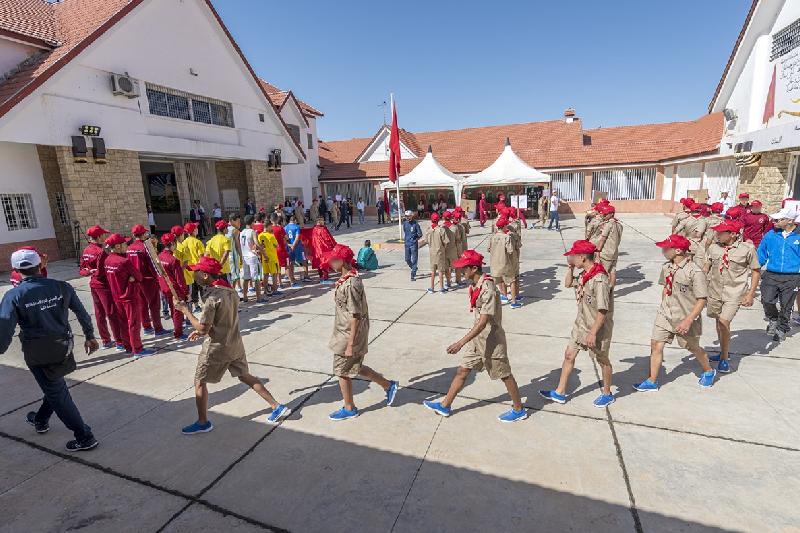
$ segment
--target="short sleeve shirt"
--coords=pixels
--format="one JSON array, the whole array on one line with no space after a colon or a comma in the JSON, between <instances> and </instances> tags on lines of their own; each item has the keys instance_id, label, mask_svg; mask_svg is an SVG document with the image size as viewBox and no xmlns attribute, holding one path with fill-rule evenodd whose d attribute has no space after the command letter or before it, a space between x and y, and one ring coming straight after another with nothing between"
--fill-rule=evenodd
<instances>
[{"instance_id":1,"label":"short sleeve shirt","mask_svg":"<svg viewBox=\"0 0 800 533\"><path fill-rule=\"evenodd\" d=\"M239 329L238 318L239 296L234 289L220 285L208 287L205 291L201 314L199 318L200 323L212 326L202 346L201 357L212 362L226 362L241 359L246 354Z\"/></svg>"},{"instance_id":2,"label":"short sleeve shirt","mask_svg":"<svg viewBox=\"0 0 800 533\"><path fill-rule=\"evenodd\" d=\"M502 311L499 293L493 280L485 275L473 290L480 290L473 312L474 316L473 325L478 323L483 315L488 315L488 322L485 328L475 337L471 340L468 346L469 353L474 353L490 358L499 358L507 356L507 348L506 335L502 325Z\"/></svg>"},{"instance_id":3,"label":"short sleeve shirt","mask_svg":"<svg viewBox=\"0 0 800 533\"><path fill-rule=\"evenodd\" d=\"M594 276L584 284L583 291L579 291L579 275L573 278L572 287L576 289L576 296L580 294L580 298L577 302L578 310L573 331L577 334L576 339L578 343L585 344L585 337L593 326L600 310L607 311L605 320L597 334L597 343L601 346L605 343L610 343L613 329L613 299L609 276L602 273Z\"/></svg>"},{"instance_id":4,"label":"short sleeve shirt","mask_svg":"<svg viewBox=\"0 0 800 533\"><path fill-rule=\"evenodd\" d=\"M673 329L691 313L699 298L708 298L708 290L705 272L691 260L687 259L675 268L672 262L668 262L663 265L659 281L659 285L666 285L666 278L670 270L674 271L671 294L664 296L659 312L669 323ZM702 323L700 314L685 335L696 337L702 334Z\"/></svg>"},{"instance_id":5,"label":"short sleeve shirt","mask_svg":"<svg viewBox=\"0 0 800 533\"><path fill-rule=\"evenodd\" d=\"M706 263L710 264L709 277L709 297L726 302L740 303L748 291L748 276L751 271L760 269L757 251L753 245L747 242L737 241L727 249L718 243L713 243L709 248ZM727 261L722 259L727 254Z\"/></svg>"},{"instance_id":6,"label":"short sleeve shirt","mask_svg":"<svg viewBox=\"0 0 800 533\"><path fill-rule=\"evenodd\" d=\"M676 234L683 236L690 240L694 239L695 231L695 226L697 221L694 217L690 215L686 215L677 225L675 230Z\"/></svg>"},{"instance_id":7,"label":"short sleeve shirt","mask_svg":"<svg viewBox=\"0 0 800 533\"><path fill-rule=\"evenodd\" d=\"M602 227L601 234L601 239L606 237L606 242L598 256L604 260L614 260L618 258L619 252L619 248L623 227L618 221L612 219L605 222Z\"/></svg>"},{"instance_id":8,"label":"short sleeve shirt","mask_svg":"<svg viewBox=\"0 0 800 533\"><path fill-rule=\"evenodd\" d=\"M359 314L362 319L353 344L353 350L354 356L365 355L368 351L369 325L369 310L362 280L354 270L336 282L334 294L335 304L334 329L329 344L329 349L336 354L344 354L348 344L351 331L353 315Z\"/></svg>"},{"instance_id":9,"label":"short sleeve shirt","mask_svg":"<svg viewBox=\"0 0 800 533\"><path fill-rule=\"evenodd\" d=\"M599 243L601 238L601 234L603 226L603 220L600 216L596 216L587 224L587 230L588 240L597 246Z\"/></svg>"},{"instance_id":10,"label":"short sleeve shirt","mask_svg":"<svg viewBox=\"0 0 800 533\"><path fill-rule=\"evenodd\" d=\"M245 229L240 231L240 241L242 253L242 257L247 259L251 259L257 257L257 255L253 250L254 245L256 241L256 235L254 229Z\"/></svg>"},{"instance_id":11,"label":"short sleeve shirt","mask_svg":"<svg viewBox=\"0 0 800 533\"><path fill-rule=\"evenodd\" d=\"M490 255L490 270L493 276L498 277L512 277L516 275L515 267L516 251L515 240L511 233L498 232L490 236L488 248Z\"/></svg>"},{"instance_id":12,"label":"short sleeve shirt","mask_svg":"<svg viewBox=\"0 0 800 533\"><path fill-rule=\"evenodd\" d=\"M258 241L264 246L264 262L267 264L277 264L278 262L277 247L279 246L276 237L272 233L266 232L261 232L258 237Z\"/></svg>"},{"instance_id":13,"label":"short sleeve shirt","mask_svg":"<svg viewBox=\"0 0 800 533\"><path fill-rule=\"evenodd\" d=\"M208 241L207 246L210 256L220 262L226 251L230 253L231 249L231 244L229 238L226 236L221 234L217 234ZM226 274L230 273L230 268L229 261L225 261L222 265L222 273Z\"/></svg>"}]
</instances>

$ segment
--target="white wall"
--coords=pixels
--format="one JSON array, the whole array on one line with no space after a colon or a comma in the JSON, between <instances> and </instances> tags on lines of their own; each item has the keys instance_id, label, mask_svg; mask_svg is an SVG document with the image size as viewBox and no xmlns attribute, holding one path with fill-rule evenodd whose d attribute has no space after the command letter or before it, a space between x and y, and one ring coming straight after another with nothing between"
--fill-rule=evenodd
<instances>
[{"instance_id":1,"label":"white wall","mask_svg":"<svg viewBox=\"0 0 800 533\"><path fill-rule=\"evenodd\" d=\"M32 56L41 50L32 46L5 39L0 36L0 77L2 77Z\"/></svg>"},{"instance_id":2,"label":"white wall","mask_svg":"<svg viewBox=\"0 0 800 533\"><path fill-rule=\"evenodd\" d=\"M320 173L318 167L319 160L317 131L315 118L307 118L308 126L295 102L290 99L281 110L281 115L286 123L300 126L300 144L306 155L305 160L292 164L282 160L282 175L284 190L290 189L301 188L303 193L300 197L306 207L310 205L313 199L312 188L319 187L318 178ZM307 133L313 136L313 149L308 149Z\"/></svg>"},{"instance_id":3,"label":"white wall","mask_svg":"<svg viewBox=\"0 0 800 533\"><path fill-rule=\"evenodd\" d=\"M0 194L31 194L33 198L33 206L38 227L34 229L29 229L9 231L0 207L0 244L51 238L55 238L54 229L47 192L36 147L35 145L0 142Z\"/></svg>"},{"instance_id":4,"label":"white wall","mask_svg":"<svg viewBox=\"0 0 800 533\"><path fill-rule=\"evenodd\" d=\"M363 161L389 161L388 151L388 147L390 139L390 134L387 130L383 130L378 138L370 148L364 155ZM413 153L401 142L401 159L415 159L419 157Z\"/></svg>"}]
</instances>

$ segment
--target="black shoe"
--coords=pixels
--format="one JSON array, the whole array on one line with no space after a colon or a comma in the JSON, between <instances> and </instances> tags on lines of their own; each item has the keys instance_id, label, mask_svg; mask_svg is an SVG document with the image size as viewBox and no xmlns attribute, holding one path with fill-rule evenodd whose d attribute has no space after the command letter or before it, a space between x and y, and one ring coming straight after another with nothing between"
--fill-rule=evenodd
<instances>
[{"instance_id":1,"label":"black shoe","mask_svg":"<svg viewBox=\"0 0 800 533\"><path fill-rule=\"evenodd\" d=\"M94 437L90 437L80 442L76 440L69 441L66 445L66 450L71 452L84 451L90 450L94 448L98 445L98 441Z\"/></svg>"},{"instance_id":2,"label":"black shoe","mask_svg":"<svg viewBox=\"0 0 800 533\"><path fill-rule=\"evenodd\" d=\"M786 332L785 332L781 330L777 330L773 337L773 341L778 342L780 342L785 341L786 337Z\"/></svg>"},{"instance_id":3,"label":"black shoe","mask_svg":"<svg viewBox=\"0 0 800 533\"><path fill-rule=\"evenodd\" d=\"M35 428L35 431L40 434L45 433L49 431L49 425L47 422L41 423L35 420L36 412L29 412L26 417L26 421Z\"/></svg>"}]
</instances>

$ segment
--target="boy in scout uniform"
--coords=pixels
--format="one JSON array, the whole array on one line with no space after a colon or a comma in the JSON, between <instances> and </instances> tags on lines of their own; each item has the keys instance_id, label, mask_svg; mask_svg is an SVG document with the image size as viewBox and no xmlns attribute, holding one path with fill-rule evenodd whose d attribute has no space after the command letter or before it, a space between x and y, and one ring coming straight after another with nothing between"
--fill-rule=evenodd
<instances>
[{"instance_id":1,"label":"boy in scout uniform","mask_svg":"<svg viewBox=\"0 0 800 533\"><path fill-rule=\"evenodd\" d=\"M452 403L459 392L464 386L471 371L479 372L485 369L492 380L501 379L505 384L513 404L513 409L500 415L499 420L503 422L513 422L525 419L528 414L522 404L517 383L511 371L510 363L507 354L506 337L502 324L502 308L494 282L491 277L482 271L483 256L473 250L466 250L454 264L458 268L462 268L467 279L471 281L470 292L470 312L474 315L473 327L462 339L447 348L447 354L457 354L465 345L467 347L445 398L440 402L424 401L424 405L443 417L450 416Z\"/></svg>"},{"instance_id":2,"label":"boy in scout uniform","mask_svg":"<svg viewBox=\"0 0 800 533\"><path fill-rule=\"evenodd\" d=\"M599 238L595 237L598 241L593 243L596 247L599 261L609 275L611 287L614 288L616 284L616 268L619 252L619 247L623 230L623 226L615 217L615 207L609 204L605 204L598 207L598 211L602 220L599 234Z\"/></svg>"},{"instance_id":3,"label":"boy in scout uniform","mask_svg":"<svg viewBox=\"0 0 800 533\"><path fill-rule=\"evenodd\" d=\"M688 259L693 259L696 254L701 253L701 259L703 254L700 251L700 242L706 230L706 221L707 215L704 219L701 215L704 206L702 204L694 203L691 206L691 214L680 222L677 227L675 233L688 239L691 243L691 247L687 254Z\"/></svg>"},{"instance_id":4,"label":"boy in scout uniform","mask_svg":"<svg viewBox=\"0 0 800 533\"><path fill-rule=\"evenodd\" d=\"M664 286L660 308L656 317L651 339L650 372L649 378L634 387L638 392L658 391L658 376L663 360L663 350L677 335L679 347L689 350L702 366L703 372L699 381L700 387L711 387L716 372L710 365L706 351L701 348L699 343L702 332L701 313L707 302L708 292L706 277L702 269L687 257L691 244L687 238L673 234L665 240L657 243L667 261L662 267L659 283Z\"/></svg>"},{"instance_id":5,"label":"boy in scout uniform","mask_svg":"<svg viewBox=\"0 0 800 533\"><path fill-rule=\"evenodd\" d=\"M600 238L600 234L602 230L604 220L601 214L601 210L610 203L606 198L602 198L597 204L593 206L589 213L591 213L591 219L586 223L585 239L595 244L596 245Z\"/></svg>"},{"instance_id":6,"label":"boy in scout uniform","mask_svg":"<svg viewBox=\"0 0 800 533\"><path fill-rule=\"evenodd\" d=\"M672 234L677 234L677 228L680 223L690 216L691 212L691 205L695 202L690 198L681 198L680 203L683 208L683 210L677 213L674 217L672 223Z\"/></svg>"},{"instance_id":7,"label":"boy in scout uniform","mask_svg":"<svg viewBox=\"0 0 800 533\"><path fill-rule=\"evenodd\" d=\"M392 406L398 387L398 381L390 381L363 363L368 350L369 324L369 310L362 280L354 268L354 252L348 246L337 244L332 251L324 254L332 269L341 273L340 279L336 282L334 291L335 309L334 327L329 346L334 353L333 373L337 376L344 401L344 407L329 415L331 421L341 421L357 417L359 413L354 403L352 379L360 376L376 383L386 391L387 406Z\"/></svg>"},{"instance_id":8,"label":"boy in scout uniform","mask_svg":"<svg viewBox=\"0 0 800 533\"><path fill-rule=\"evenodd\" d=\"M716 320L716 327L720 348L720 352L708 360L718 363L718 371L725 373L730 372L729 353L731 334L730 325L740 306L752 307L761 272L756 248L751 244L738 239L741 223L729 219L711 228L716 232L716 242L709 248L704 269L709 276L709 297L707 311L707 316ZM752 272L752 280L748 289L748 276Z\"/></svg>"},{"instance_id":9,"label":"boy in scout uniform","mask_svg":"<svg viewBox=\"0 0 800 533\"><path fill-rule=\"evenodd\" d=\"M595 407L601 408L615 401L611 391L612 371L609 353L613 328L613 291L608 274L601 262L595 262L596 246L587 240L579 240L574 243L571 249L566 254L569 268L565 282L565 287L576 289L578 312L568 346L565 352L559 384L556 390L541 390L539 394L548 400L562 404L566 402L566 388L579 351L588 350L591 356L600 364L602 372L603 392L593 403ZM574 271L575 267L584 270L579 276L575 278Z\"/></svg>"},{"instance_id":10,"label":"boy in scout uniform","mask_svg":"<svg viewBox=\"0 0 800 533\"><path fill-rule=\"evenodd\" d=\"M191 435L210 432L213 427L207 416L209 396L206 383L219 383L226 371L254 390L261 397L270 404L273 410L266 421L273 424L288 416L292 412L289 408L275 400L259 379L250 375L240 332L238 318L239 298L237 292L222 277L222 265L216 260L210 257L202 257L198 262L187 267L194 272L194 282L204 289L204 297L201 314L199 319L192 314L185 302L179 299L174 300L175 309L184 314L195 328L189 337L189 341L195 341L205 336L195 373L195 392L198 415L197 421L181 430L184 435Z\"/></svg>"},{"instance_id":11,"label":"boy in scout uniform","mask_svg":"<svg viewBox=\"0 0 800 533\"><path fill-rule=\"evenodd\" d=\"M511 286L511 307L515 309L521 307L519 295L519 287L518 283L519 269L517 239L507 227L508 223L507 218L500 216L495 223L499 231L491 235L487 248L490 255L490 271L494 280L499 286L502 295L501 302L509 301L508 294L508 287Z\"/></svg>"},{"instance_id":12,"label":"boy in scout uniform","mask_svg":"<svg viewBox=\"0 0 800 533\"><path fill-rule=\"evenodd\" d=\"M452 262L459 258L457 251L456 235L455 230L452 225L452 212L446 210L442 215L443 223L440 227L447 235L448 241L445 248L445 254L447 262L447 280L446 289L452 289L450 278L452 269ZM460 284L460 274L456 274L456 284Z\"/></svg>"},{"instance_id":13,"label":"boy in scout uniform","mask_svg":"<svg viewBox=\"0 0 800 533\"><path fill-rule=\"evenodd\" d=\"M431 213L431 227L426 231L425 240L429 247L430 258L431 278L430 286L427 293L435 293L434 286L434 282L438 270L440 293L446 293L447 289L450 285L450 264L447 258L446 251L449 242L449 238L443 227L438 225L439 217L438 213Z\"/></svg>"}]
</instances>

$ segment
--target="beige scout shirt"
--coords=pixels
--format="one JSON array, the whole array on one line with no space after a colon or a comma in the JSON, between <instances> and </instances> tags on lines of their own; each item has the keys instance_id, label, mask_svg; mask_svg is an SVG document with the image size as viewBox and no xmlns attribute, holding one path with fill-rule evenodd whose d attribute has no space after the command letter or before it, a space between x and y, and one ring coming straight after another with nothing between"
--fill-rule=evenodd
<instances>
[{"instance_id":1,"label":"beige scout shirt","mask_svg":"<svg viewBox=\"0 0 800 533\"><path fill-rule=\"evenodd\" d=\"M613 315L614 309L612 293L609 276L602 273L594 276L584 285L581 299L577 302L578 310L572 335L579 344L585 344L585 338L593 326L600 310L606 310L607 314L603 323L596 336L596 344L602 351L607 352L610 345L613 329ZM576 297L579 293L579 282L580 276L575 276L571 285L576 291Z\"/></svg>"},{"instance_id":2,"label":"beige scout shirt","mask_svg":"<svg viewBox=\"0 0 800 533\"><path fill-rule=\"evenodd\" d=\"M599 244L601 237L601 233L603 225L603 218L599 216L594 216L587 226L586 233L588 235L587 239L595 245Z\"/></svg>"},{"instance_id":3,"label":"beige scout shirt","mask_svg":"<svg viewBox=\"0 0 800 533\"><path fill-rule=\"evenodd\" d=\"M459 258L459 254L457 253L456 238L453 227L448 227L443 224L440 227L442 231L446 233L447 237L447 241L445 247L445 257L449 263L456 260Z\"/></svg>"},{"instance_id":4,"label":"beige scout shirt","mask_svg":"<svg viewBox=\"0 0 800 533\"><path fill-rule=\"evenodd\" d=\"M464 250L466 249L465 244L466 239L463 226L461 224L457 224L453 223L450 227L454 237L456 250L456 258L460 257Z\"/></svg>"},{"instance_id":5,"label":"beige scout shirt","mask_svg":"<svg viewBox=\"0 0 800 533\"><path fill-rule=\"evenodd\" d=\"M709 216L706 220L706 230L702 240L709 240L714 241L716 236L716 232L712 228L722 223L723 219L717 214Z\"/></svg>"},{"instance_id":6,"label":"beige scout shirt","mask_svg":"<svg viewBox=\"0 0 800 533\"><path fill-rule=\"evenodd\" d=\"M435 228L429 227L425 235L425 240L429 247L431 269L435 266L441 270L448 268L448 263L446 253L446 249L448 242L448 234L444 232L442 225Z\"/></svg>"},{"instance_id":7,"label":"beige scout shirt","mask_svg":"<svg viewBox=\"0 0 800 533\"><path fill-rule=\"evenodd\" d=\"M761 269L756 248L751 243L736 241L727 251L727 266L723 260L726 251L724 247L718 243L714 243L710 246L706 260L706 265L710 264L708 293L710 297L725 302L740 303L749 290L748 277L751 270Z\"/></svg>"},{"instance_id":8,"label":"beige scout shirt","mask_svg":"<svg viewBox=\"0 0 800 533\"><path fill-rule=\"evenodd\" d=\"M491 236L488 245L488 250L490 254L490 269L492 276L500 278L514 278L518 273L518 266L516 252L515 238L510 230L509 232L497 232Z\"/></svg>"},{"instance_id":9,"label":"beige scout shirt","mask_svg":"<svg viewBox=\"0 0 800 533\"><path fill-rule=\"evenodd\" d=\"M702 269L689 259L685 259L677 268L671 261L663 265L659 280L659 285L666 285L666 278L670 270L674 271L671 294L663 297L658 313L664 317L673 329L693 311L698 299L708 298L708 288L705 274ZM702 322L700 314L685 335L692 337L699 337L702 333Z\"/></svg>"},{"instance_id":10,"label":"beige scout shirt","mask_svg":"<svg viewBox=\"0 0 800 533\"><path fill-rule=\"evenodd\" d=\"M684 211L681 211L675 215L673 219L672 226L676 228L680 223L691 216L690 214Z\"/></svg>"},{"instance_id":11,"label":"beige scout shirt","mask_svg":"<svg viewBox=\"0 0 800 533\"><path fill-rule=\"evenodd\" d=\"M206 289L199 321L203 324L212 326L202 345L200 358L210 362L228 362L240 359L246 356L238 324L239 295L234 289L223 286L211 286Z\"/></svg>"},{"instance_id":12,"label":"beige scout shirt","mask_svg":"<svg viewBox=\"0 0 800 533\"><path fill-rule=\"evenodd\" d=\"M334 294L335 306L334 328L328 348L336 354L344 354L349 341L353 315L359 314L362 319L353 344L353 356L360 356L368 353L369 321L369 311L363 283L356 271L352 271L336 282Z\"/></svg>"},{"instance_id":13,"label":"beige scout shirt","mask_svg":"<svg viewBox=\"0 0 800 533\"><path fill-rule=\"evenodd\" d=\"M480 291L473 310L474 318L473 325L478 323L482 315L488 315L488 322L485 328L474 338L470 341L467 347L467 354L478 354L488 358L502 358L507 356L506 336L502 324L502 311L500 298L494 282L489 276L484 276L475 288Z\"/></svg>"},{"instance_id":14,"label":"beige scout shirt","mask_svg":"<svg viewBox=\"0 0 800 533\"><path fill-rule=\"evenodd\" d=\"M460 223L461 227L462 225L464 238L463 239L463 244L464 250L469 249L468 246L468 241L467 237L470 233L470 224L469 220L465 220L461 222Z\"/></svg>"},{"instance_id":15,"label":"beige scout shirt","mask_svg":"<svg viewBox=\"0 0 800 533\"><path fill-rule=\"evenodd\" d=\"M598 256L603 260L610 261L618 260L619 251L619 247L623 230L622 224L615 220L611 219L603 222L601 233L601 240L606 237L606 241Z\"/></svg>"},{"instance_id":16,"label":"beige scout shirt","mask_svg":"<svg viewBox=\"0 0 800 533\"><path fill-rule=\"evenodd\" d=\"M309 209L309 215L310 221L312 224L316 224L316 222L319 217L319 208L317 203L312 203L312 204Z\"/></svg>"}]
</instances>

